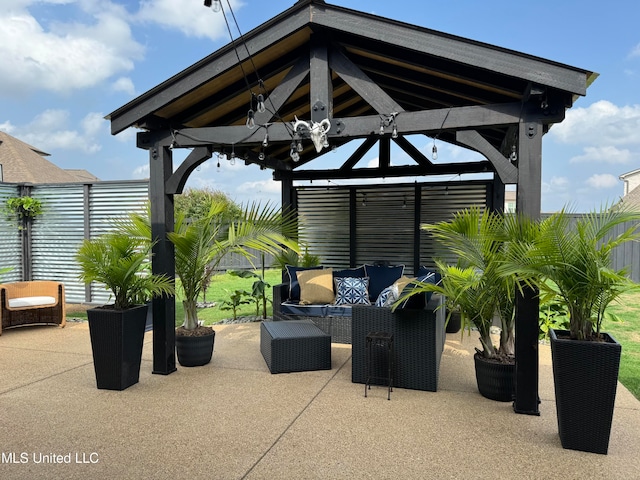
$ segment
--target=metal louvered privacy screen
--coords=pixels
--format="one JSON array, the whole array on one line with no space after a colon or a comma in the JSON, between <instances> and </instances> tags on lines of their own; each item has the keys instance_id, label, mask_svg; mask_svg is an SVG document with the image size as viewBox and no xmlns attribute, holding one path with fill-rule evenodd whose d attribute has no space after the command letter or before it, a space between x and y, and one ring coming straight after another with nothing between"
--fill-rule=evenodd
<instances>
[{"instance_id":1,"label":"metal louvered privacy screen","mask_svg":"<svg viewBox=\"0 0 640 480\"><path fill-rule=\"evenodd\" d=\"M0 281L5 282L19 281L22 277L22 260L21 233L17 228L15 224L8 220L3 211L7 200L8 199L17 195L18 191L15 185L4 184L0 184L0 270L7 268L12 269L7 273L2 274Z\"/></svg>"},{"instance_id":2,"label":"metal louvered privacy screen","mask_svg":"<svg viewBox=\"0 0 640 480\"><path fill-rule=\"evenodd\" d=\"M296 200L301 221L300 234L301 242L309 246L309 252L320 257L322 264L340 268L380 262L391 264L404 264L406 274L413 274L416 267L422 265L433 267L435 256L444 257L443 252L437 251L429 234L420 228L422 224L448 220L455 211L474 205L486 207L490 185L485 182L446 184L394 184L379 186L315 187L296 187Z\"/></svg>"},{"instance_id":3,"label":"metal louvered privacy screen","mask_svg":"<svg viewBox=\"0 0 640 480\"><path fill-rule=\"evenodd\" d=\"M35 280L51 280L64 282L67 303L109 303L111 294L103 286L94 283L88 289L78 278L80 271L75 259L76 252L83 239L95 237L113 228L117 220L126 217L129 212L145 212L148 200L148 181L127 181L123 182L102 182L94 184L31 185L29 195L42 201L43 211L32 224L26 255L31 255L30 279ZM26 277L22 269L24 257L22 246L22 232L3 216L0 220L0 267L9 266L12 270L1 277L2 282L18 281ZM19 195L21 186L13 184L0 184L0 202L3 206L7 198Z\"/></svg>"}]
</instances>

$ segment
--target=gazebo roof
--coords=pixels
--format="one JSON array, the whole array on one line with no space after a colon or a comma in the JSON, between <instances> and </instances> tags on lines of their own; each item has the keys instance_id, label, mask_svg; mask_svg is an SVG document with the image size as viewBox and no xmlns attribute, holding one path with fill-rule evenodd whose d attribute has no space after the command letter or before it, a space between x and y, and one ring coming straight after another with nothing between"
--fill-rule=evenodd
<instances>
[{"instance_id":1,"label":"gazebo roof","mask_svg":"<svg viewBox=\"0 0 640 480\"><path fill-rule=\"evenodd\" d=\"M228 129L215 136L211 130L193 130L189 137L173 136L180 146L210 145L215 150L228 152L231 144L237 157L280 171L293 170L322 155L307 141L299 162L294 165L289 156L294 117L303 120L330 117L332 126L329 134L331 146L340 146L354 139L368 137L379 129L381 118L395 113L400 136L417 133L433 136L448 142L474 148L455 134L467 122L493 147L508 156L515 135L513 127L505 122L505 116L522 117L525 102L535 95L549 117L546 126L563 119L564 112L595 78L597 74L537 57L326 3L321 0L301 0L287 10L140 96L109 115L113 135L133 125L149 131L171 129L178 132L188 129L236 126L244 129ZM265 96L267 113L256 113L257 128L250 132L244 127L252 100L251 93ZM403 138L395 139L424 169L430 166ZM268 130L270 144L265 150L261 145ZM495 120L487 113L486 106L494 106Z\"/></svg>"}]
</instances>

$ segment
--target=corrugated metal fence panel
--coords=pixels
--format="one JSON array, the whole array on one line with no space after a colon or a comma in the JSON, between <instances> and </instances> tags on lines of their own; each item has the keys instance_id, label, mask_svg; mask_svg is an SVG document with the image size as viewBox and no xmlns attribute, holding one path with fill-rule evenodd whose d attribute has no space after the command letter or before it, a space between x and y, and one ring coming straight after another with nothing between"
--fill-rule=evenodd
<instances>
[{"instance_id":1,"label":"corrugated metal fence panel","mask_svg":"<svg viewBox=\"0 0 640 480\"><path fill-rule=\"evenodd\" d=\"M629 278L636 283L640 283L640 242L635 241L631 242L627 242L613 249L611 257L611 268L614 270L620 270L625 269ZM630 228L638 228L637 222L627 222L618 226L611 232L610 237L615 237L623 233ZM570 214L572 224L575 224L579 218L584 214ZM542 214L541 218L547 218L551 214Z\"/></svg>"},{"instance_id":2,"label":"corrugated metal fence panel","mask_svg":"<svg viewBox=\"0 0 640 480\"><path fill-rule=\"evenodd\" d=\"M19 189L16 185L6 184L0 184L0 269L5 268L12 268L9 272L4 274L0 274L0 282L7 282L18 281L22 279L22 259L21 234L16 224L7 219L3 212L4 206L7 199L19 195Z\"/></svg>"},{"instance_id":3,"label":"corrugated metal fence panel","mask_svg":"<svg viewBox=\"0 0 640 480\"><path fill-rule=\"evenodd\" d=\"M217 267L217 271L221 271L221 272L232 269L235 270L248 270L261 269L262 265L262 253L254 249L247 249L254 258L248 259L242 255L234 253L226 255L222 258ZM264 262L265 268L271 268L274 262L274 256L269 254L264 254Z\"/></svg>"},{"instance_id":4,"label":"corrugated metal fence panel","mask_svg":"<svg viewBox=\"0 0 640 480\"><path fill-rule=\"evenodd\" d=\"M90 228L92 237L105 233L114 228L117 221L126 219L129 214L134 212L145 213L148 205L148 182L130 182L126 183L103 183L91 185L89 202L90 216Z\"/></svg>"},{"instance_id":5,"label":"corrugated metal fence panel","mask_svg":"<svg viewBox=\"0 0 640 480\"><path fill-rule=\"evenodd\" d=\"M148 182L132 182L114 183L106 182L92 185L89 194L90 237L94 238L113 229L118 221L126 219L129 214L134 212L145 213L148 205ZM113 301L112 294L100 284L92 283L91 288L91 303L109 303Z\"/></svg>"},{"instance_id":6,"label":"corrugated metal fence panel","mask_svg":"<svg viewBox=\"0 0 640 480\"><path fill-rule=\"evenodd\" d=\"M486 207L487 201L487 185L483 183L475 184L460 184L455 183L446 185L426 185L421 188L421 206L420 225L450 220L455 212L473 206ZM438 245L427 231L421 229L420 236L420 264L430 267L435 267L435 259L439 258L448 263L455 263L455 257Z\"/></svg>"},{"instance_id":7,"label":"corrugated metal fence panel","mask_svg":"<svg viewBox=\"0 0 640 480\"><path fill-rule=\"evenodd\" d=\"M319 256L322 264L343 268L350 266L349 242L350 236L349 217L349 204L350 192L347 188L318 189L314 188L306 189L300 187L297 191L298 212L301 222L299 235L301 244L307 244L310 254Z\"/></svg>"},{"instance_id":8,"label":"corrugated metal fence panel","mask_svg":"<svg viewBox=\"0 0 640 480\"><path fill-rule=\"evenodd\" d=\"M67 301L72 302L84 302L85 289L84 284L78 280L79 268L75 260L75 254L84 237L84 205L83 185L68 184L62 185L33 186L31 195L42 201L43 213L34 220L32 227L32 279L37 280L50 280L64 282Z\"/></svg>"}]
</instances>

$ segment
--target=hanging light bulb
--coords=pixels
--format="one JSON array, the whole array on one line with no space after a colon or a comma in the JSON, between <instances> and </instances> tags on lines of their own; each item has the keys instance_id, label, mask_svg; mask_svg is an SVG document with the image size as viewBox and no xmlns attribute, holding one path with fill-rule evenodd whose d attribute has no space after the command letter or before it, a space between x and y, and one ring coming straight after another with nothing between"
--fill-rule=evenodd
<instances>
[{"instance_id":1,"label":"hanging light bulb","mask_svg":"<svg viewBox=\"0 0 640 480\"><path fill-rule=\"evenodd\" d=\"M234 156L233 155L230 159L230 165L233 166L235 165L236 161L236 157Z\"/></svg>"},{"instance_id":2,"label":"hanging light bulb","mask_svg":"<svg viewBox=\"0 0 640 480\"><path fill-rule=\"evenodd\" d=\"M518 158L517 153L517 149L515 145L513 145L511 150L512 150L509 158L512 163L514 163L516 162Z\"/></svg>"},{"instance_id":3,"label":"hanging light bulb","mask_svg":"<svg viewBox=\"0 0 640 480\"><path fill-rule=\"evenodd\" d=\"M260 113L264 113L266 110L263 94L258 94L257 99L257 111Z\"/></svg>"},{"instance_id":4,"label":"hanging light bulb","mask_svg":"<svg viewBox=\"0 0 640 480\"><path fill-rule=\"evenodd\" d=\"M215 13L220 12L222 8L221 1L219 0L204 0L204 6L209 7L210 7L213 12Z\"/></svg>"},{"instance_id":5,"label":"hanging light bulb","mask_svg":"<svg viewBox=\"0 0 640 480\"><path fill-rule=\"evenodd\" d=\"M217 172L220 172L220 159L218 157L217 165L217 169L216 167Z\"/></svg>"},{"instance_id":6,"label":"hanging light bulb","mask_svg":"<svg viewBox=\"0 0 640 480\"><path fill-rule=\"evenodd\" d=\"M293 162L298 162L300 158L300 156L297 150L297 147L295 141L292 141L291 146L290 152L290 156Z\"/></svg>"},{"instance_id":7,"label":"hanging light bulb","mask_svg":"<svg viewBox=\"0 0 640 480\"><path fill-rule=\"evenodd\" d=\"M379 135L382 136L384 135L385 131L384 125L384 121L381 121L380 126Z\"/></svg>"},{"instance_id":8,"label":"hanging light bulb","mask_svg":"<svg viewBox=\"0 0 640 480\"><path fill-rule=\"evenodd\" d=\"M398 133L397 126L395 122L395 120L393 124L392 134L392 138L394 139L398 138Z\"/></svg>"},{"instance_id":9,"label":"hanging light bulb","mask_svg":"<svg viewBox=\"0 0 640 480\"><path fill-rule=\"evenodd\" d=\"M264 161L265 159L265 155L264 151L260 151L259 155L259 159L260 161Z\"/></svg>"},{"instance_id":10,"label":"hanging light bulb","mask_svg":"<svg viewBox=\"0 0 640 480\"><path fill-rule=\"evenodd\" d=\"M432 148L432 158L433 160L437 160L438 156L438 152L437 147L434 142L434 144Z\"/></svg>"},{"instance_id":11,"label":"hanging light bulb","mask_svg":"<svg viewBox=\"0 0 640 480\"><path fill-rule=\"evenodd\" d=\"M247 119L246 124L247 128L251 129L255 128L255 115L253 109L249 109L248 113L247 114Z\"/></svg>"},{"instance_id":12,"label":"hanging light bulb","mask_svg":"<svg viewBox=\"0 0 640 480\"><path fill-rule=\"evenodd\" d=\"M262 145L264 148L268 147L269 144L268 139L268 132L265 132L265 135L263 140Z\"/></svg>"}]
</instances>

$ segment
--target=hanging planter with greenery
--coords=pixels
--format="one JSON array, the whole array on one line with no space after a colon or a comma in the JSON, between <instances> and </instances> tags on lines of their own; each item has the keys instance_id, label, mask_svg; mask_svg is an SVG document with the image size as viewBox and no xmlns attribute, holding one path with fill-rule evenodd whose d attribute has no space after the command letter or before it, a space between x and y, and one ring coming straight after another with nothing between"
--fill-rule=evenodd
<instances>
[{"instance_id":1,"label":"hanging planter with greenery","mask_svg":"<svg viewBox=\"0 0 640 480\"><path fill-rule=\"evenodd\" d=\"M17 197L11 197L6 200L5 207L5 213L9 221L10 219L16 219L20 222L34 218L41 214L43 209L41 200L28 196L21 196Z\"/></svg>"}]
</instances>

